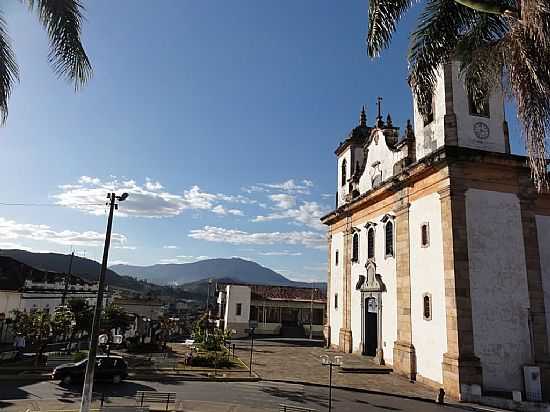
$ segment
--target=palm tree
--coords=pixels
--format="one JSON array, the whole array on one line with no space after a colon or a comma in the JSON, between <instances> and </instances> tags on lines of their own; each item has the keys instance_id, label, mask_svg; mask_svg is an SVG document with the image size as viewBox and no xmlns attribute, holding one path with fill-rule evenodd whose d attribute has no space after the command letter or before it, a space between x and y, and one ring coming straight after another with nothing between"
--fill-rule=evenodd
<instances>
[{"instance_id":1,"label":"palm tree","mask_svg":"<svg viewBox=\"0 0 550 412\"><path fill-rule=\"evenodd\" d=\"M477 104L483 105L483 96L496 85L502 84L508 95L515 99L518 117L523 127L523 135L534 182L539 190L550 187L547 166L547 137L550 127L550 6L547 0L427 0L416 28L411 34L409 54L409 82L417 99L420 112L426 114L430 111L431 97L435 86L437 69L443 64L453 59L460 60L460 71ZM416 2L412 0L370 0L367 48L369 56L376 57L390 44L392 35L401 17Z\"/></svg>"},{"instance_id":2,"label":"palm tree","mask_svg":"<svg viewBox=\"0 0 550 412\"><path fill-rule=\"evenodd\" d=\"M48 59L58 77L65 78L73 82L76 90L80 88L92 75L92 67L80 40L81 24L83 17L83 7L80 0L19 0L28 6L29 11L36 13L40 21L48 33L50 41L50 50ZM4 124L8 114L8 102L14 83L19 80L18 68L7 31L7 25L0 9L0 123Z\"/></svg>"}]
</instances>

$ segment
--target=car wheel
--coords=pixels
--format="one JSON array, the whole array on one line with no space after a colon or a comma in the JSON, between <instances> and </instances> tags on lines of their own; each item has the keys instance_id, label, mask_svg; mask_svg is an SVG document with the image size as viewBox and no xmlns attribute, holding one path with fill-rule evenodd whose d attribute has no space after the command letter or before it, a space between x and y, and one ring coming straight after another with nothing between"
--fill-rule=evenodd
<instances>
[{"instance_id":1,"label":"car wheel","mask_svg":"<svg viewBox=\"0 0 550 412\"><path fill-rule=\"evenodd\" d=\"M66 385L68 385L72 383L72 379L71 375L65 375L67 376L63 377L62 382Z\"/></svg>"},{"instance_id":2,"label":"car wheel","mask_svg":"<svg viewBox=\"0 0 550 412\"><path fill-rule=\"evenodd\" d=\"M112 380L114 384L118 384L120 383L122 379L120 375L119 376L118 374L113 376Z\"/></svg>"}]
</instances>

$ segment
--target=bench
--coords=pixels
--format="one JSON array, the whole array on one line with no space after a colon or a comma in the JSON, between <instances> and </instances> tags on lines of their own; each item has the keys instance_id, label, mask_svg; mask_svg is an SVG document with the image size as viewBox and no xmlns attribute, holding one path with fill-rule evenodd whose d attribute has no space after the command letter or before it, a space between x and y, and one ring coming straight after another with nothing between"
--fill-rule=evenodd
<instances>
[{"instance_id":1,"label":"bench","mask_svg":"<svg viewBox=\"0 0 550 412\"><path fill-rule=\"evenodd\" d=\"M153 403L166 403L166 410L167 412L170 405L175 406L176 400L176 392L167 392L145 391L137 391L136 394L136 400L137 404L142 408L144 404Z\"/></svg>"},{"instance_id":2,"label":"bench","mask_svg":"<svg viewBox=\"0 0 550 412\"><path fill-rule=\"evenodd\" d=\"M279 412L317 412L317 410L315 409L308 408L290 405L283 404L279 404Z\"/></svg>"}]
</instances>

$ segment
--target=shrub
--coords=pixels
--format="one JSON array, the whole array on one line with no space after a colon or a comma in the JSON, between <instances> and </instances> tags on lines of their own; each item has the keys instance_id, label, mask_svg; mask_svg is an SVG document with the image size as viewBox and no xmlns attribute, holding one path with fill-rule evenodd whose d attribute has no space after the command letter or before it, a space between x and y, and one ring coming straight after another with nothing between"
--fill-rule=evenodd
<instances>
[{"instance_id":1,"label":"shrub","mask_svg":"<svg viewBox=\"0 0 550 412\"><path fill-rule=\"evenodd\" d=\"M73 353L72 358L73 362L78 362L87 358L88 354L88 353L84 351L81 351Z\"/></svg>"},{"instance_id":2,"label":"shrub","mask_svg":"<svg viewBox=\"0 0 550 412\"><path fill-rule=\"evenodd\" d=\"M233 366L233 362L229 358L228 356L221 354L216 356L216 354L212 353L203 354L197 355L193 357L191 362L192 366L206 367L225 368L229 368Z\"/></svg>"}]
</instances>

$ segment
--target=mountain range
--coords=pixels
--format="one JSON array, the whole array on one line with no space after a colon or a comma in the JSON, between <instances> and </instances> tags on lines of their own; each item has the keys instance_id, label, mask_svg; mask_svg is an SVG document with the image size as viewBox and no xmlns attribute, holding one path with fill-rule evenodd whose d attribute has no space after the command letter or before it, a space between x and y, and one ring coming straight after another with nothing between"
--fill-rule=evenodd
<instances>
[{"instance_id":1,"label":"mountain range","mask_svg":"<svg viewBox=\"0 0 550 412\"><path fill-rule=\"evenodd\" d=\"M114 265L107 270L106 277L107 284L111 286L140 292L166 288L161 285L183 285L209 279L258 284L268 284L282 286L292 286L325 288L326 284L322 282L315 283L299 282L293 281L270 269L262 266L255 262L237 258L224 259L218 258L183 264L159 264L148 266ZM37 253L16 249L5 249L0 251L0 255L9 256L19 261L39 269L64 273L68 271L70 259L70 255L55 253ZM97 281L100 273L100 263L90 259L74 256L71 270L73 274L78 275L87 280Z\"/></svg>"}]
</instances>

